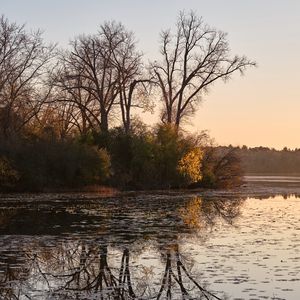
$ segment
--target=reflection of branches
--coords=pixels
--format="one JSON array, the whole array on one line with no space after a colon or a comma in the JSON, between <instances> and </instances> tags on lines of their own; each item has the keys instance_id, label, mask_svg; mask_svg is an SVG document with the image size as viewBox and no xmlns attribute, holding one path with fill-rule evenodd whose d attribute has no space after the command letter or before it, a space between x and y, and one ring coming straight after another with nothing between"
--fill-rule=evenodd
<instances>
[{"instance_id":1,"label":"reflection of branches","mask_svg":"<svg viewBox=\"0 0 300 300\"><path fill-rule=\"evenodd\" d=\"M200 284L191 274L191 273L178 249L178 245L172 250L168 250L166 254L165 270L161 280L161 285L158 291L154 292L153 290L146 296L145 292L151 286L144 280L144 285L140 287L137 283L140 278L135 274L136 283L132 278L130 268L130 251L126 247L122 252L119 268L109 266L108 257L108 249L106 245L96 246L81 242L75 245L76 249L72 251L63 247L56 252L50 253L39 252L33 255L26 263L26 267L28 271L27 277L22 278L17 276L17 273L11 273L12 267L0 284L5 288L1 288L0 295L4 299L19 299L19 294L26 295L35 295L36 291L32 287L31 279L36 284L40 282L39 286L43 286L42 282L46 283L47 291L44 293L50 293L54 296L63 296L68 297L70 293L75 293L78 299L86 299L86 294L91 293L100 299L160 299L164 298L171 299L175 296L181 295L183 299L191 299L195 294L198 299L220 299ZM61 253L63 259L57 254ZM24 282L20 285L16 283Z\"/></svg>"},{"instance_id":2,"label":"reflection of branches","mask_svg":"<svg viewBox=\"0 0 300 300\"><path fill-rule=\"evenodd\" d=\"M80 264L73 273L61 275L51 275L55 277L66 280L65 284L59 290L86 291L94 291L95 293L100 292L102 300L104 293L108 293L109 298L111 296L115 299L126 299L127 297L131 298L135 298L135 294L132 287L129 265L129 249L124 249L122 257L121 266L117 275L114 275L107 261L107 246L101 246L99 250L99 256L94 256L90 255L95 251L87 251L84 245L79 257ZM98 264L97 266L93 265L97 259Z\"/></svg>"},{"instance_id":3,"label":"reflection of branches","mask_svg":"<svg viewBox=\"0 0 300 300\"><path fill-rule=\"evenodd\" d=\"M241 201L240 199L236 199L220 198L216 200L208 199L203 199L199 197L195 197L185 205L179 209L179 214L186 225L191 228L204 229L207 227L212 227L219 220L223 220L231 225L235 219L239 216L240 212Z\"/></svg>"},{"instance_id":4,"label":"reflection of branches","mask_svg":"<svg viewBox=\"0 0 300 300\"><path fill-rule=\"evenodd\" d=\"M69 244L64 237L62 240L55 238L55 247L49 247L48 242L40 238L35 242L29 242L22 248L23 262L11 260L5 261L9 266L3 273L4 264L0 260L0 280L1 284L0 299L14 299L6 297L3 289L7 288L12 295L24 294L35 295L37 286L43 286L45 293L50 292L55 295L68 296L75 293L79 299L85 298L87 293L95 294L96 298L105 299L161 299L165 297L170 299L179 295L184 299L190 298L192 294L198 293L196 298L209 299L219 299L198 282L198 278L192 275L177 247L166 254L165 269L161 279L157 277L153 289L149 280L155 279L147 275L156 276L153 272L147 273L147 266L143 269L134 269L134 274L129 262L130 249L134 249L135 254L140 253L150 245L157 251L166 251L165 246L180 243L180 234L200 233L203 237L206 231L201 229L212 228L220 219L232 224L235 218L239 216L242 200L222 197L216 199L195 197L186 199L179 197L173 197L172 201L167 197L160 197L145 202L143 197L134 197L121 205L121 199L105 199L105 206L97 200L97 203L71 204L67 201L55 210L60 212L64 210L64 214L51 213L46 210L39 214L39 218L30 210L16 208L13 212L14 218L1 218L6 215L0 211L0 232L17 234L23 232L18 223L13 221L19 218L22 210L22 219L26 225L24 233L31 234L36 233L46 235L59 233L63 230L70 234L74 232L78 233L78 224L85 223L85 230L90 230L94 237L99 243L89 243L79 238L73 239ZM120 262L113 260L111 265L108 259L108 244L119 250L121 244ZM23 277L19 276L20 264L25 271ZM158 290L154 290L159 279L161 283ZM85 210L87 209L94 214L86 215ZM48 228L62 228L57 231L52 231ZM96 229L88 226L97 223ZM119 230L126 223L126 228ZM48 226L44 226L46 219ZM18 271L14 272L15 265ZM54 225L60 223L60 227Z\"/></svg>"},{"instance_id":5,"label":"reflection of branches","mask_svg":"<svg viewBox=\"0 0 300 300\"><path fill-rule=\"evenodd\" d=\"M119 276L119 286L123 287L121 288L120 295L124 296L124 290L125 282L127 282L128 288L128 292L130 297L135 298L135 294L133 291L131 281L129 266L129 250L127 249L125 249L123 253L120 271Z\"/></svg>"},{"instance_id":6,"label":"reflection of branches","mask_svg":"<svg viewBox=\"0 0 300 300\"><path fill-rule=\"evenodd\" d=\"M19 251L17 256L11 255L7 256L7 253L0 253L0 299L6 300L15 299L20 299L21 289L14 284L17 282L23 281L28 278L29 274L29 266L25 266L25 262L23 258L23 252Z\"/></svg>"},{"instance_id":7,"label":"reflection of branches","mask_svg":"<svg viewBox=\"0 0 300 300\"><path fill-rule=\"evenodd\" d=\"M48 287L49 291L51 291L51 287L48 279L46 275L42 270L39 264L37 258L36 260L37 255L35 253L33 260L33 261L35 264L39 272L42 276L46 283Z\"/></svg>"},{"instance_id":8,"label":"reflection of branches","mask_svg":"<svg viewBox=\"0 0 300 300\"><path fill-rule=\"evenodd\" d=\"M192 282L199 291L200 295L200 299L203 298L208 300L211 299L217 299L222 300L220 298L210 292L199 284L190 274L181 260L178 248L176 248L175 253L175 267L173 270L172 263L172 256L170 251L168 251L166 257L167 257L165 271L163 277L161 286L156 299L160 299L166 289L166 299L172 299L172 278L179 287L181 292L182 299L191 299L192 295L191 295L189 290L185 286L183 279L184 275Z\"/></svg>"}]
</instances>

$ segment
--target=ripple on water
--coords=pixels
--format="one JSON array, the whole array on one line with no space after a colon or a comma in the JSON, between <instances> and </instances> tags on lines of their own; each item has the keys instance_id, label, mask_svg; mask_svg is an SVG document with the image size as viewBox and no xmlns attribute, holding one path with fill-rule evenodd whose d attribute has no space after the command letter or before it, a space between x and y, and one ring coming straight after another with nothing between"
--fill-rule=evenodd
<instances>
[{"instance_id":1,"label":"ripple on water","mask_svg":"<svg viewBox=\"0 0 300 300\"><path fill-rule=\"evenodd\" d=\"M162 284L169 258L173 272L177 272L179 262L186 268L182 281L186 289L192 292L194 299L200 298L195 284L186 274L220 297L226 294L229 299L278 299L299 300L300 290L300 218L300 201L293 197L285 199L279 196L267 199L248 198L240 203L239 211L232 224L220 219L213 221L209 212L217 213L215 199L196 199L191 196L150 196L144 195L136 197L99 199L94 197L70 195L61 198L58 194L53 200L49 195L44 201L37 196L31 196L14 206L12 197L7 203L3 202L0 208L6 214L0 214L0 229L2 234L0 241L0 282L11 276L8 283L16 289L14 292L22 292L30 297L43 299L47 290L57 290L54 300L63 296L63 287L71 298L86 299L86 294L82 296L78 295L78 290L95 288L93 280L98 273L101 259L106 273L111 271L114 276L120 275L121 264L128 250L130 254L129 266L133 292L143 291L146 299L156 296ZM173 297L181 295L182 291L173 279ZM76 291L74 282L86 283ZM114 290L109 288L102 292L106 296ZM31 207L36 200L39 204L37 210ZM100 295L91 293L89 297L96 298ZM7 294L13 291L6 289ZM207 225L211 220L215 223Z\"/></svg>"}]
</instances>

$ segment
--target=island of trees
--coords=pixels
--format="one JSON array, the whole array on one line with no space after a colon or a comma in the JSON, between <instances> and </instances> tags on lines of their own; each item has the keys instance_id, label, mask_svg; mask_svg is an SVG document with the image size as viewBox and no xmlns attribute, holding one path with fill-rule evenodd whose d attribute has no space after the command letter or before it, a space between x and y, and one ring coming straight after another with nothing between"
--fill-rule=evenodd
<instances>
[{"instance_id":1,"label":"island of trees","mask_svg":"<svg viewBox=\"0 0 300 300\"><path fill-rule=\"evenodd\" d=\"M240 182L241 170L238 157L231 148L216 148L206 133L190 134L184 130L184 123L193 116L202 98L216 81L228 81L235 72L243 74L248 67L256 66L254 62L245 57L231 54L226 34L209 26L193 12L180 12L173 30L165 30L160 33L159 54L156 60L148 61L138 49L134 34L118 22L104 22L94 34L82 34L71 40L68 49L60 49L57 45L45 43L41 30L31 31L24 26L9 21L3 15L0 19L0 189L17 191L30 190L40 190L81 187L93 185L107 185L124 189L178 188L191 186L230 187ZM160 118L154 126L147 126L142 119L142 113L156 110Z\"/></svg>"}]
</instances>

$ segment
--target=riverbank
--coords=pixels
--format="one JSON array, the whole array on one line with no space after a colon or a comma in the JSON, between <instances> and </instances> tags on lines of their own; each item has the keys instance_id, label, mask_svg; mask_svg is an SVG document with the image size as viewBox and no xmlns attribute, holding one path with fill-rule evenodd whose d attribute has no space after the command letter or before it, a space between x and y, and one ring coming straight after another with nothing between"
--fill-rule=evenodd
<instances>
[{"instance_id":1,"label":"riverbank","mask_svg":"<svg viewBox=\"0 0 300 300\"><path fill-rule=\"evenodd\" d=\"M42 201L57 195L59 199L61 197L67 199L69 195L77 195L79 200L104 198L125 197L133 197L146 195L151 197L163 197L167 196L174 197L180 197L184 196L188 197L192 196L226 198L234 198L238 197L245 198L254 198L258 199L267 198L273 198L277 196L281 196L285 198L292 196L300 199L300 185L276 185L277 183L272 186L261 182L257 183L251 182L246 182L241 187L230 189L210 189L206 188L186 189L175 189L139 190L130 190L124 191L105 186L87 186L83 188L78 188L47 189L37 192L5 192L0 193L0 201L3 200L13 199L30 195L33 201Z\"/></svg>"}]
</instances>

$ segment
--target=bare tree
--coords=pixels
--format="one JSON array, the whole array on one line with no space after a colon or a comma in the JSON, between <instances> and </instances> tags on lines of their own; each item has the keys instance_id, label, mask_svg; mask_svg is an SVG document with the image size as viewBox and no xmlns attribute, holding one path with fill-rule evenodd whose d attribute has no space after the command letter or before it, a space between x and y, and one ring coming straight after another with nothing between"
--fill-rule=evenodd
<instances>
[{"instance_id":1,"label":"bare tree","mask_svg":"<svg viewBox=\"0 0 300 300\"><path fill-rule=\"evenodd\" d=\"M139 108L145 110L143 111L148 111L152 109L153 105L149 99L151 84L152 84L150 79L145 79L142 78L138 79L128 80L128 84L126 81L120 84L120 105L122 116L123 125L125 133L129 133L131 128L131 123L132 119L131 112L132 108Z\"/></svg>"},{"instance_id":2,"label":"bare tree","mask_svg":"<svg viewBox=\"0 0 300 300\"><path fill-rule=\"evenodd\" d=\"M134 76L140 73L140 56L135 49L135 42L132 33L126 31L122 24L113 22L106 22L100 28L99 32L95 35L81 36L76 39L72 42L72 50L64 59L68 72L65 77L69 80L69 85L68 90L71 92L79 88L84 90L89 93L90 97L96 101L99 111L99 124L102 132L107 132L109 125L109 117L113 108L121 103L122 116L123 122L128 123L128 114L129 101L127 95L128 85L135 86L132 82ZM119 95L121 99L119 103L117 102ZM123 92L119 91L122 87Z\"/></svg>"},{"instance_id":3,"label":"bare tree","mask_svg":"<svg viewBox=\"0 0 300 300\"><path fill-rule=\"evenodd\" d=\"M113 49L113 63L116 67L118 74L118 83L120 107L123 125L125 133L129 133L131 126L131 118L132 120L131 112L133 108L140 108L148 111L152 106L149 97L152 81L150 77L143 74L142 54L136 50L136 42L133 33L125 30L123 31L124 41L119 47Z\"/></svg>"},{"instance_id":4,"label":"bare tree","mask_svg":"<svg viewBox=\"0 0 300 300\"><path fill-rule=\"evenodd\" d=\"M91 81L80 76L74 77L69 76L69 74L76 74L76 69L72 69L72 66L65 63L64 58L59 60L57 68L50 76L49 81L49 85L53 87L51 96L47 102L50 106L55 106L64 110L68 107L69 115L72 119L69 119L71 123L70 126L74 126L81 135L86 135L91 130L96 130L101 127L100 112L98 102L95 98L92 93L86 89L93 87ZM81 88L84 86L88 88Z\"/></svg>"},{"instance_id":5,"label":"bare tree","mask_svg":"<svg viewBox=\"0 0 300 300\"><path fill-rule=\"evenodd\" d=\"M185 116L190 116L194 113L203 93L208 91L212 84L220 79L227 81L234 72L238 72L243 73L247 67L255 66L255 62L249 60L244 56L231 56L226 34L210 27L203 22L202 18L198 17L194 12L186 13L180 11L176 26L176 31L174 34L169 30L161 32L161 47L160 52L162 56L162 61L152 63L152 70L157 79L157 84L161 91L161 95L164 105L162 117L162 122L175 124L178 127Z\"/></svg>"},{"instance_id":6,"label":"bare tree","mask_svg":"<svg viewBox=\"0 0 300 300\"><path fill-rule=\"evenodd\" d=\"M62 140L75 134L81 133L82 127L80 115L80 112L74 103L65 101L51 101L47 100L42 106L39 112L33 119L30 125L30 132L35 134L38 136L53 137L58 138Z\"/></svg>"},{"instance_id":7,"label":"bare tree","mask_svg":"<svg viewBox=\"0 0 300 300\"><path fill-rule=\"evenodd\" d=\"M19 26L15 23L10 23L4 16L0 16L0 120L2 133L7 137L12 132L19 132L37 113L44 99L48 97L49 91L44 89L43 78L47 68L54 54L54 45L45 45L43 41L41 31L29 32L25 30L24 25Z\"/></svg>"}]
</instances>

